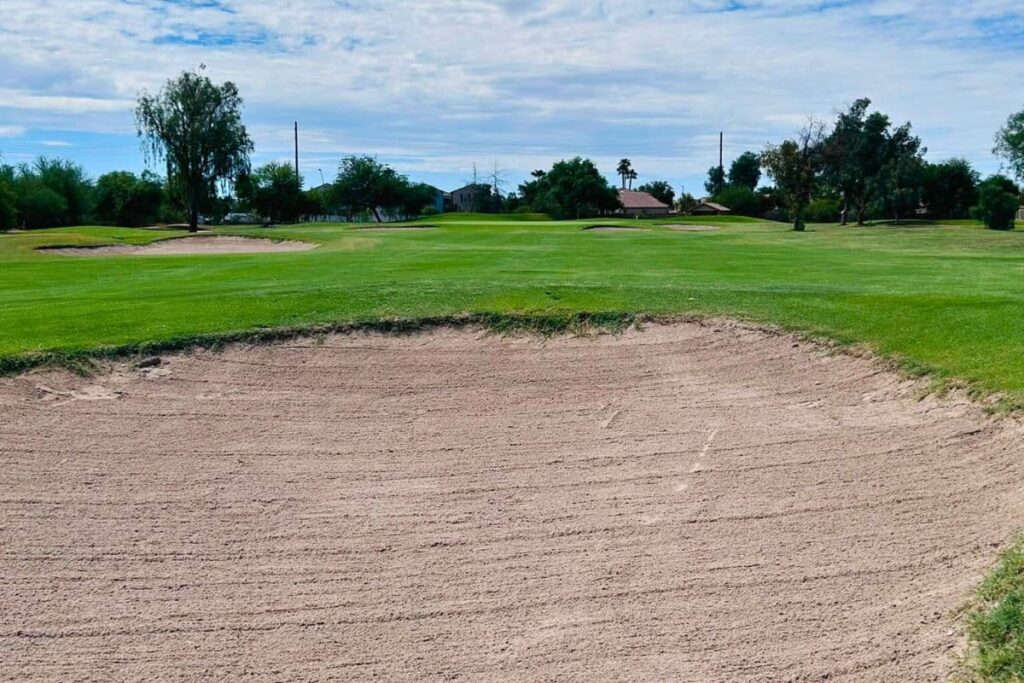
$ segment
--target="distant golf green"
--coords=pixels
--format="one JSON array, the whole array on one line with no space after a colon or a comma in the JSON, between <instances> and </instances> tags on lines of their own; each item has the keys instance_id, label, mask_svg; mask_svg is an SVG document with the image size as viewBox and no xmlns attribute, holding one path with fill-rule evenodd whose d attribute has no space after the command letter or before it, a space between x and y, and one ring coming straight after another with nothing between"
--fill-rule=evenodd
<instances>
[{"instance_id":1,"label":"distant golf green","mask_svg":"<svg viewBox=\"0 0 1024 683\"><path fill-rule=\"evenodd\" d=\"M221 229L217 233L312 241L322 245L313 251L267 254L69 256L35 251L38 247L60 245L140 244L183 235L179 232L90 227L66 228L0 235L0 360L42 352L75 353L112 345L129 345L243 331L260 327L285 327L478 313L548 315L569 313L724 314L821 334L846 342L860 342L945 378L963 378L979 390L1005 393L1010 404L1024 405L1024 234L988 231L975 224L858 227L814 226L805 234L792 233L786 225L745 219L675 218L653 222L632 220L553 222L531 216L494 218L460 215L423 220L424 230L363 229L350 225L305 225L264 229ZM583 227L616 224L639 230L602 231ZM669 224L702 225L715 229L673 229Z\"/></svg>"}]
</instances>

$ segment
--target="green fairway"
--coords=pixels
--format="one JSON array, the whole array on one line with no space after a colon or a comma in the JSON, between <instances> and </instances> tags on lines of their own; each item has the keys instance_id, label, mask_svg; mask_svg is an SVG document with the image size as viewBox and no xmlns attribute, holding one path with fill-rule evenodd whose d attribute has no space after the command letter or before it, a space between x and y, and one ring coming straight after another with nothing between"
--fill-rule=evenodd
<instances>
[{"instance_id":1,"label":"green fairway","mask_svg":"<svg viewBox=\"0 0 1024 683\"><path fill-rule=\"evenodd\" d=\"M362 230L350 225L307 225L266 229L224 229L219 232L313 241L323 246L308 252L241 255L74 257L34 252L43 245L143 243L184 234L180 232L84 227L0 235L0 359L41 352L66 352L241 331L249 329L480 313L544 315L570 312L675 314L727 314L827 335L841 341L867 343L881 353L901 357L942 377L964 378L979 389L1006 393L1015 404L1024 400L1024 234L992 232L973 225L847 228L814 225L808 234L792 233L786 225L744 219L694 218L640 221L549 222L532 215L492 220L480 217L447 216L421 221L436 228L420 230ZM612 232L583 231L584 225L618 223L641 230ZM680 231L660 224L681 222L714 226L716 230Z\"/></svg>"}]
</instances>

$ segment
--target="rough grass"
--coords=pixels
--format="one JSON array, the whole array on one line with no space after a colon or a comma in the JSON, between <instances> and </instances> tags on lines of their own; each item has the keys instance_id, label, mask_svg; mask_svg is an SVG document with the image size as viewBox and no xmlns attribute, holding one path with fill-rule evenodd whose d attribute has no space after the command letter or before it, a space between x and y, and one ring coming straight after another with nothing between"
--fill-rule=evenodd
<instances>
[{"instance_id":1,"label":"rough grass","mask_svg":"<svg viewBox=\"0 0 1024 683\"><path fill-rule=\"evenodd\" d=\"M1002 555L994 569L977 590L975 600L967 615L967 631L969 646L959 677L963 683L1017 683L1024 680L1024 537Z\"/></svg>"}]
</instances>

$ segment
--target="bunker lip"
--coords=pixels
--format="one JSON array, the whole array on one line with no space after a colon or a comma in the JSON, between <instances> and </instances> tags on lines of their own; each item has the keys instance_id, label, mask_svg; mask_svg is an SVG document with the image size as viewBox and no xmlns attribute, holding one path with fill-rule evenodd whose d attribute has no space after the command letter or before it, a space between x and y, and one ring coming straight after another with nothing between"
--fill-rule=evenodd
<instances>
[{"instance_id":1,"label":"bunker lip","mask_svg":"<svg viewBox=\"0 0 1024 683\"><path fill-rule=\"evenodd\" d=\"M175 255L230 254L265 253L307 251L317 248L319 244L294 240L280 240L224 235L184 236L183 237L160 240L144 245L111 245L39 247L36 252L69 256Z\"/></svg>"},{"instance_id":2,"label":"bunker lip","mask_svg":"<svg viewBox=\"0 0 1024 683\"><path fill-rule=\"evenodd\" d=\"M49 370L0 381L0 546L0 600L10 627L0 631L6 669L13 678L116 678L128 658L138 679L220 676L326 677L344 663L346 680L415 679L493 673L507 679L814 680L942 681L959 638L952 615L1024 517L1019 501L1024 433L1019 420L988 420L979 407L958 397L917 399L921 385L884 371L870 359L830 353L789 334L712 321L661 325L600 337L502 337L449 327L403 336L357 333L179 354L89 378Z\"/></svg>"}]
</instances>

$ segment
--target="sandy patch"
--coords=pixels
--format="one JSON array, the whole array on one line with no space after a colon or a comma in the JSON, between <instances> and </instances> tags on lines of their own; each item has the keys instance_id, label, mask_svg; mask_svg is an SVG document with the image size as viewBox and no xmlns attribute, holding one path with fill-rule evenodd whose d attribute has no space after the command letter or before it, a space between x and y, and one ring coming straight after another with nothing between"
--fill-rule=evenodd
<instances>
[{"instance_id":1,"label":"sandy patch","mask_svg":"<svg viewBox=\"0 0 1024 683\"><path fill-rule=\"evenodd\" d=\"M592 226L584 227L583 230L589 232L633 232L648 231L644 228L623 226L609 226L599 225L597 226Z\"/></svg>"},{"instance_id":2,"label":"sandy patch","mask_svg":"<svg viewBox=\"0 0 1024 683\"><path fill-rule=\"evenodd\" d=\"M193 236L156 241L144 246L128 245L116 245L93 247L73 247L41 248L37 250L44 253L74 256L160 255L217 254L260 253L304 251L314 249L319 245L314 243L290 240L276 240L235 236Z\"/></svg>"},{"instance_id":3,"label":"sandy patch","mask_svg":"<svg viewBox=\"0 0 1024 683\"><path fill-rule=\"evenodd\" d=\"M690 232L701 232L716 231L720 229L715 226L708 225L686 224L667 224L662 226L670 230Z\"/></svg>"},{"instance_id":4,"label":"sandy patch","mask_svg":"<svg viewBox=\"0 0 1024 683\"><path fill-rule=\"evenodd\" d=\"M733 327L685 324L595 339L500 339L469 331L442 331L407 337L356 335L168 357L155 367L120 366L109 376L84 379L56 372L0 380L0 649L5 677L18 680L211 679L476 680L941 681L958 638L951 615L995 556L997 546L1023 525L1024 434L1016 421L990 422L965 402L914 399L916 388L863 359L827 355L792 339Z\"/></svg>"}]
</instances>

